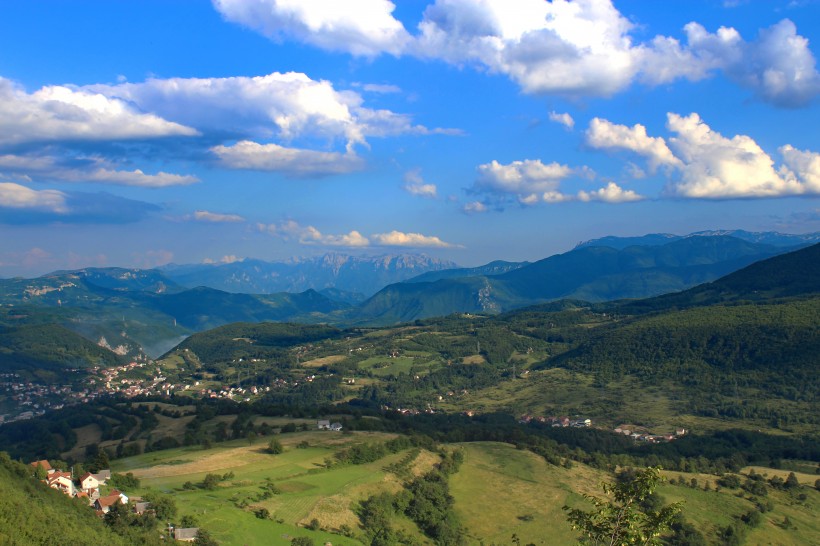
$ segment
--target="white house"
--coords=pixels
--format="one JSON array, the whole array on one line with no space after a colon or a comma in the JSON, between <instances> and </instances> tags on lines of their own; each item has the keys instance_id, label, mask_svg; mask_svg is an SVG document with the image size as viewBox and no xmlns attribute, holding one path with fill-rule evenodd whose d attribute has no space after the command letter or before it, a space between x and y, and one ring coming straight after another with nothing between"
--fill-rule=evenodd
<instances>
[{"instance_id":1,"label":"white house","mask_svg":"<svg viewBox=\"0 0 820 546\"><path fill-rule=\"evenodd\" d=\"M76 491L71 474L70 472L61 472L54 472L48 476L47 480L48 486L61 491L72 498L76 495Z\"/></svg>"},{"instance_id":2,"label":"white house","mask_svg":"<svg viewBox=\"0 0 820 546\"><path fill-rule=\"evenodd\" d=\"M94 474L88 472L80 477L80 485L82 490L86 491L98 488L100 486L100 482Z\"/></svg>"}]
</instances>

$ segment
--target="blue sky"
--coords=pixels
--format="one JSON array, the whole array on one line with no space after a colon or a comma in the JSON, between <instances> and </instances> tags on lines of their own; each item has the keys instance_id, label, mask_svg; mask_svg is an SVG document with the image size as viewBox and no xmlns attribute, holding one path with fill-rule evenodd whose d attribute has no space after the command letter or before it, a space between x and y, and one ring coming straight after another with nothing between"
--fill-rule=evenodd
<instances>
[{"instance_id":1,"label":"blue sky","mask_svg":"<svg viewBox=\"0 0 820 546\"><path fill-rule=\"evenodd\" d=\"M0 10L0 276L35 275L58 269L98 266L150 267L167 263L222 262L245 258L275 260L333 252L379 254L419 251L470 266L496 259L537 260L598 236L724 229L771 230L798 233L820 230L820 74L817 67L820 2L807 0L707 0L654 2L594 0L228 0L54 1L8 0Z\"/></svg>"}]
</instances>

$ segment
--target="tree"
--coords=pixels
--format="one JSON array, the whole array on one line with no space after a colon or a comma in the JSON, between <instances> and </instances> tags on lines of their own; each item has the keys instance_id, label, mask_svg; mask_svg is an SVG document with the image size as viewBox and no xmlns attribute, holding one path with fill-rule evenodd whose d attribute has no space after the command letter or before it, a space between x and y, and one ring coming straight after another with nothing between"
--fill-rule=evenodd
<instances>
[{"instance_id":1,"label":"tree","mask_svg":"<svg viewBox=\"0 0 820 546\"><path fill-rule=\"evenodd\" d=\"M204 477L202 484L203 488L208 490L212 490L216 489L220 481L222 481L220 476L216 474L209 473Z\"/></svg>"},{"instance_id":2,"label":"tree","mask_svg":"<svg viewBox=\"0 0 820 546\"><path fill-rule=\"evenodd\" d=\"M651 467L635 473L634 478L612 484L603 484L604 493L613 498L611 500L585 495L587 499L593 503L595 509L589 512L564 506L568 519L573 529L581 531L580 541L587 544L616 546L629 545L660 545L659 536L669 529L680 509L678 502L655 510L648 509L641 511L640 504L651 495L662 479L659 468Z\"/></svg>"},{"instance_id":3,"label":"tree","mask_svg":"<svg viewBox=\"0 0 820 546\"><path fill-rule=\"evenodd\" d=\"M159 492L151 491L144 495L145 500L151 503L151 507L154 511L157 518L162 521L166 521L173 520L177 513L177 507L174 499L170 496Z\"/></svg>"},{"instance_id":4,"label":"tree","mask_svg":"<svg viewBox=\"0 0 820 546\"><path fill-rule=\"evenodd\" d=\"M291 542L291 546L314 546L314 543L312 539L308 537L304 537L300 536L301 537L295 537Z\"/></svg>"},{"instance_id":5,"label":"tree","mask_svg":"<svg viewBox=\"0 0 820 546\"><path fill-rule=\"evenodd\" d=\"M790 489L796 488L800 486L799 482L794 472L790 472L784 484L785 488Z\"/></svg>"},{"instance_id":6,"label":"tree","mask_svg":"<svg viewBox=\"0 0 820 546\"><path fill-rule=\"evenodd\" d=\"M209 533L204 529L200 527L197 532L197 536L193 543L196 546L218 546L217 541L211 537Z\"/></svg>"},{"instance_id":7,"label":"tree","mask_svg":"<svg viewBox=\"0 0 820 546\"><path fill-rule=\"evenodd\" d=\"M271 439L268 445L267 451L271 454L279 454L283 453L284 449L282 445L279 441L275 439Z\"/></svg>"}]
</instances>

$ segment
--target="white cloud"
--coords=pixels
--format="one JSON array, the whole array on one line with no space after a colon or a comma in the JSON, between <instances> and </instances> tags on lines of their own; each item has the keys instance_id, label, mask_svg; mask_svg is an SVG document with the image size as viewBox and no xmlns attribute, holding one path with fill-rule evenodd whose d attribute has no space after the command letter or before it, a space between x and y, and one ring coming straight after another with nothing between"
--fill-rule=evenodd
<instances>
[{"instance_id":1,"label":"white cloud","mask_svg":"<svg viewBox=\"0 0 820 546\"><path fill-rule=\"evenodd\" d=\"M289 220L276 224L257 224L257 229L262 232L267 233L285 239L292 240L296 240L302 244L317 244L327 246L350 247L366 247L370 245L370 241L359 232L354 229L347 234L335 235L330 235L322 234L319 230L312 226L302 226L293 220Z\"/></svg>"},{"instance_id":2,"label":"white cloud","mask_svg":"<svg viewBox=\"0 0 820 546\"><path fill-rule=\"evenodd\" d=\"M404 233L397 231L373 235L369 238L363 235L358 230L353 230L346 234L324 234L313 226L303 226L292 220L287 220L276 224L265 224L259 223L256 227L258 231L279 237L288 240L295 240L302 244L357 248L367 247L373 244L383 246L453 248L458 246L444 242L437 237L424 235L416 233Z\"/></svg>"},{"instance_id":3,"label":"white cloud","mask_svg":"<svg viewBox=\"0 0 820 546\"><path fill-rule=\"evenodd\" d=\"M229 264L243 261L243 258L240 258L234 255L226 255L221 258L217 260L212 259L208 258L203 259L202 264Z\"/></svg>"},{"instance_id":4,"label":"white cloud","mask_svg":"<svg viewBox=\"0 0 820 546\"><path fill-rule=\"evenodd\" d=\"M651 172L659 165L668 167L666 174L669 180L666 193L679 197L713 199L778 197L792 195L820 194L820 154L810 151L800 151L787 144L779 149L783 162L781 166L749 136L739 135L728 138L713 130L695 113L685 116L667 113L667 129L674 135L666 139L649 136L644 126L637 124L632 127L613 124L606 120L594 118L587 132L587 143L594 148L628 150L647 158ZM601 198L625 200L636 196L619 193L611 182L604 193L598 192ZM641 177L643 170L630 162L625 169L635 177ZM592 199L592 193L587 193L586 197Z\"/></svg>"},{"instance_id":5,"label":"white cloud","mask_svg":"<svg viewBox=\"0 0 820 546\"><path fill-rule=\"evenodd\" d=\"M654 171L659 166L680 166L680 160L674 156L662 137L648 137L645 125L638 124L629 127L612 123L607 120L595 117L586 132L586 143L590 146L601 149L617 149L628 150L648 158L650 169Z\"/></svg>"},{"instance_id":6,"label":"white cloud","mask_svg":"<svg viewBox=\"0 0 820 546\"><path fill-rule=\"evenodd\" d=\"M378 234L371 235L375 244L383 246L414 247L452 248L458 246L442 241L439 237L433 236L427 236L417 233L405 233L394 230L388 233Z\"/></svg>"},{"instance_id":7,"label":"white cloud","mask_svg":"<svg viewBox=\"0 0 820 546\"><path fill-rule=\"evenodd\" d=\"M437 188L435 184L425 183L420 169L414 169L405 173L404 178L405 184L404 189L413 195L430 198L437 198Z\"/></svg>"},{"instance_id":8,"label":"white cloud","mask_svg":"<svg viewBox=\"0 0 820 546\"><path fill-rule=\"evenodd\" d=\"M386 94L399 93L401 92L401 88L395 85L389 84L361 84L362 89L367 92L379 94Z\"/></svg>"},{"instance_id":9,"label":"white cloud","mask_svg":"<svg viewBox=\"0 0 820 546\"><path fill-rule=\"evenodd\" d=\"M820 77L807 41L788 18L760 31L756 39L746 42L735 28L723 27L710 34L700 23L692 22L684 27L685 43L675 36L657 36L645 42L636 41L633 31L637 27L615 8L611 0L437 0L426 8L416 34L412 36L392 14L395 5L387 0L262 0L251 2L240 0L214 0L215 6L229 20L242 24L273 38L288 37L326 49L346 51L356 55L374 56L383 53L437 59L457 65L470 65L509 77L527 93L578 96L609 96L639 81L654 86L683 78L697 82L720 70L731 80L776 105L791 107L806 105L820 94Z\"/></svg>"},{"instance_id":10,"label":"white cloud","mask_svg":"<svg viewBox=\"0 0 820 546\"><path fill-rule=\"evenodd\" d=\"M539 160L532 160L514 161L506 165L494 160L490 163L481 165L477 168L478 176L475 186L476 190L524 196L545 191L553 191L557 189L560 181L573 173L573 169L555 162L545 165Z\"/></svg>"},{"instance_id":11,"label":"white cloud","mask_svg":"<svg viewBox=\"0 0 820 546\"><path fill-rule=\"evenodd\" d=\"M428 128L413 124L410 117L387 110L375 110L364 107L362 96L353 91L337 91L329 81L314 80L302 73L291 72L281 73L277 72L263 76L251 77L150 79L145 82L90 86L89 89L114 97L120 97L136 104L141 108L205 131L234 133L257 140L276 138L286 141L302 138L342 140L350 151L356 144L366 144L366 138L408 134L453 133L449 130Z\"/></svg>"},{"instance_id":12,"label":"white cloud","mask_svg":"<svg viewBox=\"0 0 820 546\"><path fill-rule=\"evenodd\" d=\"M64 160L57 157L44 155L19 155L7 154L0 156L0 167L12 172L25 179L32 179L81 183L86 182L112 184L153 188L193 184L200 181L197 177L190 175L180 175L161 171L155 174L147 174L140 169L130 170L119 170L109 162L99 157L86 157Z\"/></svg>"},{"instance_id":13,"label":"white cloud","mask_svg":"<svg viewBox=\"0 0 820 546\"><path fill-rule=\"evenodd\" d=\"M709 76L712 71L720 70L730 79L739 85L749 89L765 101L784 107L798 107L807 105L820 94L820 73L815 69L816 62L806 38L798 35L796 27L792 21L785 19L768 28L761 29L756 40L746 42L735 28L721 27L714 33L710 33L701 25L694 21L684 27L688 45L682 46L678 40L666 37L656 37L650 46L642 48L642 79L651 85L665 83L681 77L693 80L698 80Z\"/></svg>"},{"instance_id":14,"label":"white cloud","mask_svg":"<svg viewBox=\"0 0 820 546\"><path fill-rule=\"evenodd\" d=\"M483 203L479 201L474 201L468 203L463 206L463 211L467 213L482 213L487 211L488 207Z\"/></svg>"},{"instance_id":15,"label":"white cloud","mask_svg":"<svg viewBox=\"0 0 820 546\"><path fill-rule=\"evenodd\" d=\"M820 74L806 38L797 34L796 25L787 19L761 30L756 39L746 42L735 28L721 27L712 34L695 21L684 27L686 45L674 37L658 36L644 43L635 43L632 34L634 26L607 0L518 0L513 4L505 0L438 0L425 11L416 45L416 53L458 64L471 63L508 76L529 93L600 96L608 96L624 89L637 80L654 86L683 78L696 82L720 70L732 81L750 90L767 102L786 107L805 106L820 94Z\"/></svg>"},{"instance_id":16,"label":"white cloud","mask_svg":"<svg viewBox=\"0 0 820 546\"><path fill-rule=\"evenodd\" d=\"M807 189L792 177L784 177L775 169L773 159L749 136L737 135L729 139L714 131L695 113L685 116L669 113L667 127L678 136L669 139L670 145L682 162L681 179L672 184L671 192L680 196L698 198L716 198L776 197L804 193Z\"/></svg>"},{"instance_id":17,"label":"white cloud","mask_svg":"<svg viewBox=\"0 0 820 546\"><path fill-rule=\"evenodd\" d=\"M548 115L550 121L563 125L569 129L573 129L575 122L571 115L568 113L558 113L554 111L550 111Z\"/></svg>"},{"instance_id":18,"label":"white cloud","mask_svg":"<svg viewBox=\"0 0 820 546\"><path fill-rule=\"evenodd\" d=\"M335 0L258 0L250 2L243 0L213 0L215 8L228 20L251 28L273 39L289 36L326 50L348 52L354 55L373 57L383 52L398 54L402 52L410 38L402 24L391 15L396 6L388 0L346 0L342 2Z\"/></svg>"},{"instance_id":19,"label":"white cloud","mask_svg":"<svg viewBox=\"0 0 820 546\"><path fill-rule=\"evenodd\" d=\"M562 193L558 191L549 191L543 193L540 197L540 201L547 203L559 203L568 201L572 200L572 196L567 195Z\"/></svg>"},{"instance_id":20,"label":"white cloud","mask_svg":"<svg viewBox=\"0 0 820 546\"><path fill-rule=\"evenodd\" d=\"M228 168L279 172L292 177L307 177L349 173L360 170L364 167L364 161L351 151L343 154L338 152L326 152L284 147L274 144L261 144L250 141L241 141L231 146L219 145L211 148L211 152L219 157L221 165Z\"/></svg>"},{"instance_id":21,"label":"white cloud","mask_svg":"<svg viewBox=\"0 0 820 546\"><path fill-rule=\"evenodd\" d=\"M808 151L803 151L796 149L790 145L785 145L778 149L784 161L784 167L781 167L781 172L785 177L792 178L797 178L804 186L806 193L820 194L820 153Z\"/></svg>"},{"instance_id":22,"label":"white cloud","mask_svg":"<svg viewBox=\"0 0 820 546\"><path fill-rule=\"evenodd\" d=\"M578 199L585 202L594 201L600 201L610 203L619 203L639 201L645 198L632 190L625 190L613 182L609 182L606 186L595 191L587 192L582 190L578 192Z\"/></svg>"},{"instance_id":23,"label":"white cloud","mask_svg":"<svg viewBox=\"0 0 820 546\"><path fill-rule=\"evenodd\" d=\"M198 134L195 129L169 121L151 113L141 113L124 101L91 91L60 86L46 86L31 94L0 76L0 144L11 144L29 142L76 140L90 141L138 139L172 136L192 136Z\"/></svg>"},{"instance_id":24,"label":"white cloud","mask_svg":"<svg viewBox=\"0 0 820 546\"><path fill-rule=\"evenodd\" d=\"M216 223L237 223L242 222L245 220L242 216L235 214L216 213L203 210L196 210L193 215L193 219L197 221Z\"/></svg>"},{"instance_id":25,"label":"white cloud","mask_svg":"<svg viewBox=\"0 0 820 546\"><path fill-rule=\"evenodd\" d=\"M490 71L507 75L529 93L549 93L606 96L627 87L637 69L634 54L628 34L633 25L616 10L608 0L580 0L573 2L562 0L517 0L513 4L506 0L437 0L434 5L428 7L419 26L420 34L415 45L417 54L442 59L455 64L470 63L485 67Z\"/></svg>"},{"instance_id":26,"label":"white cloud","mask_svg":"<svg viewBox=\"0 0 820 546\"><path fill-rule=\"evenodd\" d=\"M56 213L64 213L68 212L67 200L67 195L62 192L55 190L34 190L18 184L9 182L0 182L0 207L4 208L21 209L33 209Z\"/></svg>"}]
</instances>

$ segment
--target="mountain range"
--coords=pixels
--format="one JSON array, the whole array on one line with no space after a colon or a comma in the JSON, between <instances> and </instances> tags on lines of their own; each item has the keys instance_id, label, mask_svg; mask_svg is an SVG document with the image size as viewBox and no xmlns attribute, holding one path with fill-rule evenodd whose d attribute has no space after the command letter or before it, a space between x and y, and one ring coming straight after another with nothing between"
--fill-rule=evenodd
<instances>
[{"instance_id":1,"label":"mountain range","mask_svg":"<svg viewBox=\"0 0 820 546\"><path fill-rule=\"evenodd\" d=\"M684 237L657 235L629 239L605 238L598 244L584 244L568 252L531 263L493 262L477 268L457 268L449 263L422 256L356 258L333 255L303 262L311 265L300 272L302 286L326 285L322 293L312 288L296 293L287 292L247 294L231 292L206 286L190 287L202 272L214 272L213 281L228 282L223 273L242 269L264 271L263 262L246 262L216 266L176 266L152 270L96 268L57 272L34 279L0 279L0 326L11 328L55 323L122 356L161 355L191 334L229 323L270 321L332 324L339 326L362 325L387 325L456 313L497 313L559 299L575 299L594 302L647 297L683 290L718 278L750 264L806 244L818 235L743 234L744 239L718 232ZM361 293L396 275L409 277L404 281L386 286L364 302L346 288ZM271 269L256 280L249 273L244 282L252 285L274 277L270 272L279 265L270 263ZM290 283L296 283L296 269L291 269ZM779 244L752 242L750 237ZM308 276L312 267L317 277Z\"/></svg>"},{"instance_id":2,"label":"mountain range","mask_svg":"<svg viewBox=\"0 0 820 546\"><path fill-rule=\"evenodd\" d=\"M330 253L319 257L298 259L282 262L270 262L248 259L225 264L168 265L160 269L169 279L189 288L204 286L234 293L270 294L280 292L303 292L311 289L319 291L330 289L329 297L342 297L344 301L359 300L372 295L384 286L403 281L427 272L457 268L455 263L423 255L406 254L373 256L353 256L336 253Z\"/></svg>"}]
</instances>

